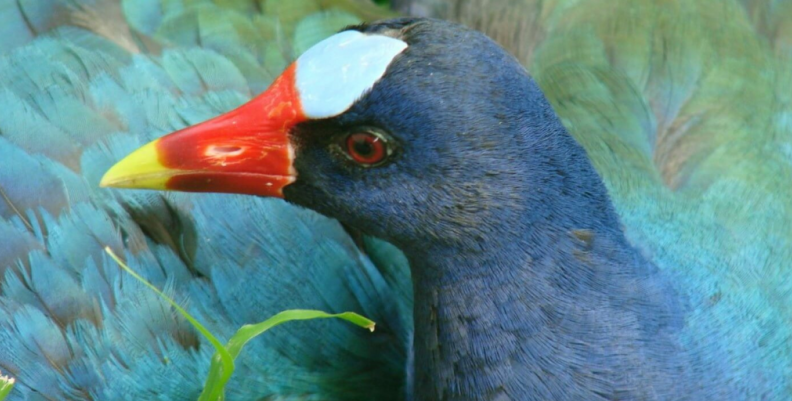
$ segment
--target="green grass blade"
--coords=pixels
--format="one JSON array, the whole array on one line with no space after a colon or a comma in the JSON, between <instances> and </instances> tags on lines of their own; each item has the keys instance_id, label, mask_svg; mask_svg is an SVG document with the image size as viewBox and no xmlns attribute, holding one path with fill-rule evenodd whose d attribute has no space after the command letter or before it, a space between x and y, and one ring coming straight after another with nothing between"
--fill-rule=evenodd
<instances>
[{"instance_id":1,"label":"green grass blade","mask_svg":"<svg viewBox=\"0 0 792 401\"><path fill-rule=\"evenodd\" d=\"M320 319L325 318L338 318L368 329L373 332L375 327L374 322L358 314L351 312L332 314L316 310L289 310L281 312L261 323L242 326L229 341L226 347L191 315L174 301L127 266L110 248L106 246L105 250L121 268L152 290L169 303L209 341L215 347L216 351L211 361L208 375L202 392L199 397L198 401L224 401L224 388L233 373L235 360L249 341L276 326L290 321ZM5 397L1 396L0 401Z\"/></svg>"},{"instance_id":2,"label":"green grass blade","mask_svg":"<svg viewBox=\"0 0 792 401\"><path fill-rule=\"evenodd\" d=\"M318 319L323 318L339 318L373 331L375 326L374 322L362 316L352 312L348 312L337 314L329 314L325 312L314 310L288 310L279 313L263 322L256 324L242 326L228 342L226 349L234 361L239 355L247 342L276 326L290 321ZM227 372L219 367L220 359L216 353L212 360L204 391L198 401L211 401L222 400L224 387L230 379L232 372Z\"/></svg>"},{"instance_id":3,"label":"green grass blade","mask_svg":"<svg viewBox=\"0 0 792 401\"><path fill-rule=\"evenodd\" d=\"M3 401L9 395L12 390L14 386L15 380L8 376L4 376L0 375L0 401Z\"/></svg>"},{"instance_id":4,"label":"green grass blade","mask_svg":"<svg viewBox=\"0 0 792 401\"><path fill-rule=\"evenodd\" d=\"M224 346L215 336L191 315L174 301L126 265L109 247L105 247L105 250L121 268L152 290L169 303L213 345L216 350L215 356L210 367L210 379L213 379L222 375L229 377L234 369L233 359ZM218 387L218 383L215 380L207 380L201 396L200 401L208 400L215 401L219 399L222 393L224 383ZM214 398L204 398L204 392L209 396L214 396ZM216 371L211 371L213 367Z\"/></svg>"},{"instance_id":5,"label":"green grass blade","mask_svg":"<svg viewBox=\"0 0 792 401\"><path fill-rule=\"evenodd\" d=\"M374 322L362 316L352 312L348 312L337 314L330 314L316 310L288 310L279 313L263 322L256 324L242 326L229 341L226 347L228 351L234 359L238 356L245 344L249 341L273 327L290 321L307 320L326 318L338 318L349 322L361 327L366 328L373 332L375 327Z\"/></svg>"}]
</instances>

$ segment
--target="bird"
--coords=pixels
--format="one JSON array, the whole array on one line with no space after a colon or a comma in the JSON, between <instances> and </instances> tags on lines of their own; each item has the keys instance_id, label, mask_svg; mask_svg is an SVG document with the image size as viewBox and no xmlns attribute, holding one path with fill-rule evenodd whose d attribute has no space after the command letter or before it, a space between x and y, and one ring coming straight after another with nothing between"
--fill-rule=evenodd
<instances>
[{"instance_id":1,"label":"bird","mask_svg":"<svg viewBox=\"0 0 792 401\"><path fill-rule=\"evenodd\" d=\"M196 399L212 350L167 304L122 272L101 251L106 245L224 338L239 326L291 307L358 311L378 322L374 335L330 321L285 324L254 343L240 358L227 399L311 399L520 400L524 399L719 400L789 399L789 293L785 269L790 259L789 146L791 136L785 120L788 52L783 2L648 1L508 2L512 10L534 9L529 46L501 35L487 18L504 10L498 6L462 21L501 40L515 57L475 30L439 20L406 18L322 31L291 65L276 40L285 34L297 39L328 19L351 20L352 10L266 4L263 9L246 2L158 2L42 7L14 3L6 25L35 32L9 43L0 68L6 110L0 120L3 261L0 309L0 370L19 379L13 399ZM290 30L265 17L296 11L315 12ZM244 194L201 194L98 188L112 186ZM274 58L278 72L261 69ZM64 15L78 26L59 25Z\"/></svg>"}]
</instances>

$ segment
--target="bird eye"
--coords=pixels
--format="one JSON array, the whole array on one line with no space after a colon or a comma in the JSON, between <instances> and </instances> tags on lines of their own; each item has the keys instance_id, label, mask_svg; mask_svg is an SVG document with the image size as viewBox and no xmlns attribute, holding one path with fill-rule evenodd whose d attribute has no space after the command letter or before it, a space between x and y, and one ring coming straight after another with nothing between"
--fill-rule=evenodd
<instances>
[{"instance_id":1,"label":"bird eye","mask_svg":"<svg viewBox=\"0 0 792 401\"><path fill-rule=\"evenodd\" d=\"M388 141L385 136L374 132L361 131L348 134L343 141L342 148L348 157L355 162L364 166L374 166L380 164L386 160L391 153Z\"/></svg>"}]
</instances>

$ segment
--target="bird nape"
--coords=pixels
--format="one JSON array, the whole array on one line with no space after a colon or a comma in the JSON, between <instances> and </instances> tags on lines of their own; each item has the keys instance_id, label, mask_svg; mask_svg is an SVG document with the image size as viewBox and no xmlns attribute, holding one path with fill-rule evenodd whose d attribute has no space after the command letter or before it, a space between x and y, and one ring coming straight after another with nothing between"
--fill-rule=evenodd
<instances>
[{"instance_id":1,"label":"bird nape","mask_svg":"<svg viewBox=\"0 0 792 401\"><path fill-rule=\"evenodd\" d=\"M659 270L627 242L603 182L576 141L569 135L535 82L515 59L482 34L452 23L426 19L398 19L351 27L314 46L290 66L265 93L232 112L156 140L115 165L101 181L106 186L204 192L226 192L278 197L334 218L369 235L385 239L403 251L410 263L414 292L413 397L418 400L686 400L734 400L774 394L776 383L761 381L762 370L753 366L742 366L737 377L728 367L702 365L715 355L729 362L728 350L708 347L708 340L684 330L691 311L670 274ZM757 379L747 388L739 381Z\"/></svg>"}]
</instances>

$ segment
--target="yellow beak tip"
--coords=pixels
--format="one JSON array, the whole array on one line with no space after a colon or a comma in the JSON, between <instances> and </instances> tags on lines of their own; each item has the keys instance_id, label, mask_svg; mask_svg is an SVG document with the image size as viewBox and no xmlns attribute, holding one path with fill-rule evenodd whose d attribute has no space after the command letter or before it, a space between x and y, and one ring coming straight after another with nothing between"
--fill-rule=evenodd
<instances>
[{"instance_id":1,"label":"yellow beak tip","mask_svg":"<svg viewBox=\"0 0 792 401\"><path fill-rule=\"evenodd\" d=\"M130 181L134 181L134 178L142 173L145 174L145 171L142 172L135 168L135 164L130 165L127 157L114 165L104 174L100 181L99 186L103 188L112 187L120 188L129 187Z\"/></svg>"},{"instance_id":2,"label":"yellow beak tip","mask_svg":"<svg viewBox=\"0 0 792 401\"><path fill-rule=\"evenodd\" d=\"M105 174L102 178L99 184L99 187L105 188L114 186L114 182L117 181L107 174Z\"/></svg>"},{"instance_id":3,"label":"yellow beak tip","mask_svg":"<svg viewBox=\"0 0 792 401\"><path fill-rule=\"evenodd\" d=\"M115 164L106 172L100 181L99 187L105 188L109 187L120 188L143 188L163 190L169 177L173 175L173 172L161 164L158 160L158 154L156 148L156 144L159 140L156 140L140 148Z\"/></svg>"}]
</instances>

